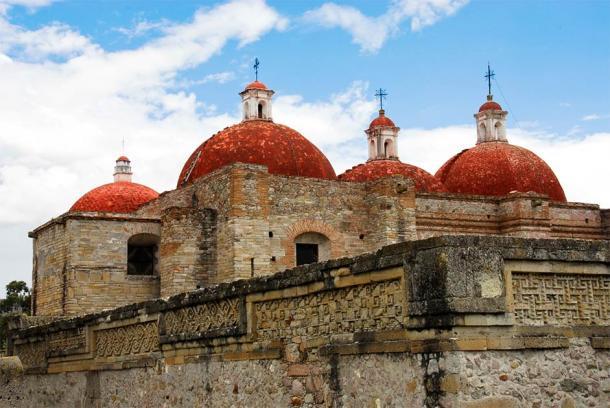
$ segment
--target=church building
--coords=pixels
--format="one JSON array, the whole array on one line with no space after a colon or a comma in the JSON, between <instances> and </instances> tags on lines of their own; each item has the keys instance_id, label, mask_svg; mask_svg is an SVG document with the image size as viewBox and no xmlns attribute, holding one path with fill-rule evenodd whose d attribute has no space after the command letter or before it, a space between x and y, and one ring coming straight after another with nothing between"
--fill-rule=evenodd
<instances>
[{"instance_id":1,"label":"church building","mask_svg":"<svg viewBox=\"0 0 610 408\"><path fill-rule=\"evenodd\" d=\"M510 143L506 128L507 112L489 95L474 115L477 133L472 135L474 146L455 154L433 175L399 158L400 130L382 108L363 134L368 146L368 160L337 176L326 155L299 132L275 121L272 109L274 91L256 79L240 92L243 115L241 122L221 130L208 138L187 158L173 190L160 193L132 181L132 162L123 155L116 160L113 182L93 189L78 199L68 211L30 232L33 243L33 314L42 316L77 315L191 291L218 283L273 274L295 266L371 252L390 244L449 234L487 235L537 238L610 239L610 210L601 210L598 205L568 201L554 171L535 153Z\"/></svg>"}]
</instances>

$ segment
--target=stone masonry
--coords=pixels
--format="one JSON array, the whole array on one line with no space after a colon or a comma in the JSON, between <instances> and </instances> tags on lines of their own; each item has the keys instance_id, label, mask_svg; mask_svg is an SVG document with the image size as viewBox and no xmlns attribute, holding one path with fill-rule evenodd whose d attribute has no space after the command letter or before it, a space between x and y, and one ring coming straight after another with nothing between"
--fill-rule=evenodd
<instances>
[{"instance_id":1,"label":"stone masonry","mask_svg":"<svg viewBox=\"0 0 610 408\"><path fill-rule=\"evenodd\" d=\"M192 184L162 194L130 215L99 213L67 213L33 231L34 245L33 285L35 313L41 315L74 315L191 290L212 284L267 275L296 266L295 243L301 234L317 234L329 241L329 259L354 256L391 244L449 234L508 236L531 238L569 238L598 240L609 238L610 212L591 204L559 203L533 193L521 193L500 197L466 196L443 193L416 193L412 181L399 175L364 183L273 175L263 166L236 163L200 178ZM145 232L158 236L160 244L158 276L130 276L126 274L127 243L131 235Z\"/></svg>"},{"instance_id":2,"label":"stone masonry","mask_svg":"<svg viewBox=\"0 0 610 408\"><path fill-rule=\"evenodd\" d=\"M298 267L277 274L219 284L169 297L32 326L25 317L10 323L9 354L16 356L0 360L5 385L0 390L0 404L12 407L49 406L100 407L163 406L422 407L560 407L609 406L610 387L610 241L534 239L510 237L448 236L391 245L369 254Z\"/></svg>"}]
</instances>

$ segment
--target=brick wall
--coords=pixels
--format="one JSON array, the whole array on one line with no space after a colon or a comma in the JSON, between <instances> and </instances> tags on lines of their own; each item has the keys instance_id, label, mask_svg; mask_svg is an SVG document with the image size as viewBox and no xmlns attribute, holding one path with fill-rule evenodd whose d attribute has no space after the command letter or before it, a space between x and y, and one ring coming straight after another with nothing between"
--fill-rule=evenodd
<instances>
[{"instance_id":1,"label":"brick wall","mask_svg":"<svg viewBox=\"0 0 610 408\"><path fill-rule=\"evenodd\" d=\"M206 209L202 210L190 207L170 207L163 210L161 221L160 265L159 265L161 289L161 296L167 296L205 286L215 279L217 274L216 225L217 216L214 210Z\"/></svg>"}]
</instances>

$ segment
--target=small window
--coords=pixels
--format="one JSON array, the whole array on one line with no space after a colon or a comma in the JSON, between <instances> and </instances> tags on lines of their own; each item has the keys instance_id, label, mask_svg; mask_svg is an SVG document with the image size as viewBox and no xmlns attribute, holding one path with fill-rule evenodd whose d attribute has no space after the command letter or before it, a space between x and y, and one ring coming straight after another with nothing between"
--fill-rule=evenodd
<instances>
[{"instance_id":1,"label":"small window","mask_svg":"<svg viewBox=\"0 0 610 408\"><path fill-rule=\"evenodd\" d=\"M318 262L318 244L312 244L296 243L296 262L297 266L307 264L314 263Z\"/></svg>"},{"instance_id":2,"label":"small window","mask_svg":"<svg viewBox=\"0 0 610 408\"><path fill-rule=\"evenodd\" d=\"M296 237L294 241L296 254L296 265L300 265L325 261L330 259L330 240L325 235L315 232L305 232Z\"/></svg>"},{"instance_id":3,"label":"small window","mask_svg":"<svg viewBox=\"0 0 610 408\"><path fill-rule=\"evenodd\" d=\"M148 234L139 234L131 237L128 242L128 275L147 275L151 276L156 274L158 246L159 239L156 235Z\"/></svg>"},{"instance_id":4,"label":"small window","mask_svg":"<svg viewBox=\"0 0 610 408\"><path fill-rule=\"evenodd\" d=\"M264 104L260 103L258 105L258 118L263 118L263 105Z\"/></svg>"}]
</instances>

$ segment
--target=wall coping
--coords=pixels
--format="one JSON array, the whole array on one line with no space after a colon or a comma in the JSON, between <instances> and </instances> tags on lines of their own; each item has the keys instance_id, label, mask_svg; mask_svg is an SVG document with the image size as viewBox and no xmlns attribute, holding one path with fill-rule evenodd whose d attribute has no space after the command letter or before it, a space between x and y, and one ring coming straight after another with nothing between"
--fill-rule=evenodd
<instances>
[{"instance_id":1,"label":"wall coping","mask_svg":"<svg viewBox=\"0 0 610 408\"><path fill-rule=\"evenodd\" d=\"M423 240L404 242L386 246L374 252L350 258L341 258L319 263L295 267L272 275L218 284L200 289L171 296L127 305L94 313L72 317L66 317L51 323L19 329L19 337L28 337L76 328L90 323L127 319L146 314L152 314L196 304L229 298L242 297L253 293L270 291L305 285L316 282L323 282L323 290L330 290L336 287L329 271L348 267L352 275L357 275L404 265L414 259L419 251L441 248L483 249L494 252L505 260L529 260L610 263L610 240L538 239L508 237L448 235L435 237Z\"/></svg>"}]
</instances>

